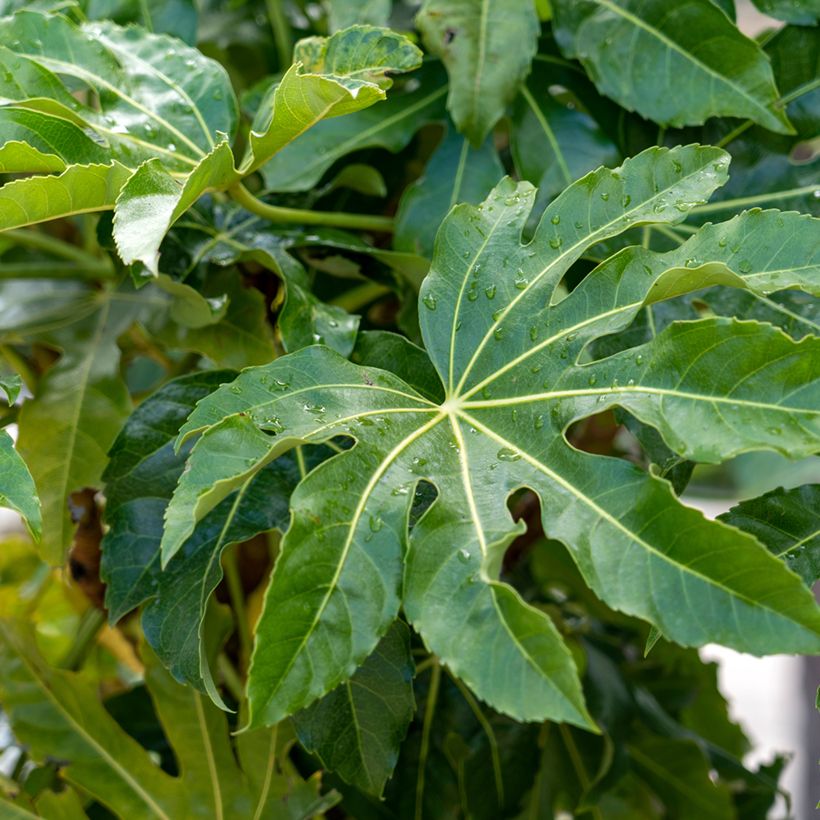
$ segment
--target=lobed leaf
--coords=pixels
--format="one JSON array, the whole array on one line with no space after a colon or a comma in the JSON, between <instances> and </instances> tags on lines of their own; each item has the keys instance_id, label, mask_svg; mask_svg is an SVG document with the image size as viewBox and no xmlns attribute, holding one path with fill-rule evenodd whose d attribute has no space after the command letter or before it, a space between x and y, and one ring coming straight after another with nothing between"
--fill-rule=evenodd
<instances>
[{"instance_id":1,"label":"lobed leaf","mask_svg":"<svg viewBox=\"0 0 820 820\"><path fill-rule=\"evenodd\" d=\"M389 372L346 362L320 346L305 349L243 374L201 402L181 430L179 441L201 431L166 514L162 560L171 560L200 518L260 469L296 444L349 435L356 445L313 470L292 493L292 516L258 627L249 683L251 726L278 721L349 678L391 623L400 605L431 651L493 707L520 720L554 719L590 727L572 658L552 622L497 578L504 550L522 527L513 522L505 500L521 486L539 494L544 532L567 545L588 584L610 606L649 620L669 639L691 646L714 640L749 652L814 651L820 644L820 614L801 582L755 540L680 504L667 483L624 462L577 451L564 438L571 421L619 404L660 429L673 449L714 458L739 450L780 446L768 426L782 425L789 448L817 449L818 357L799 355L817 340L796 343L769 326L712 319L673 326L646 347L590 363L583 352L593 340L626 329L645 305L717 284L764 292L811 282L797 232L777 252L751 241L736 249L733 241L755 224L761 232L786 227L787 214L755 213L700 231L680 250L665 255L634 246L612 256L565 297L560 284L570 265L595 243L642 223L679 221L725 179L726 157L719 149L691 147L648 150L614 171L597 170L572 185L547 208L530 242L520 239L534 191L504 179L479 208L460 204L447 216L437 238L433 266L420 291L421 326L427 352L444 386L445 400L435 404ZM421 482L434 485L436 498L408 533L409 502ZM726 344L717 367L697 367L715 355L716 344ZM604 382L604 369L624 367L617 383ZM806 223L805 241L811 245L815 223ZM682 348L667 342L686 335Z\"/></svg>"}]
</instances>

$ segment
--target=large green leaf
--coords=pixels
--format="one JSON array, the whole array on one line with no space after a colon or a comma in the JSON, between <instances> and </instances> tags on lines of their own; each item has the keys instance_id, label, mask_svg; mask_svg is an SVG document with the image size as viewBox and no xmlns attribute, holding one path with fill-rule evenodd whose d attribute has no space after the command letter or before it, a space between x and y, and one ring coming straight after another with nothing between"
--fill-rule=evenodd
<instances>
[{"instance_id":1,"label":"large green leaf","mask_svg":"<svg viewBox=\"0 0 820 820\"><path fill-rule=\"evenodd\" d=\"M78 675L49 667L38 653L31 629L4 621L0 623L0 656L4 671L0 685L0 700L17 738L26 745L35 761L60 759L60 777L82 790L120 817L171 820L182 817L236 817L267 816L306 820L337 802L332 794L321 800L318 779L306 784L293 772L278 772L273 757L275 746L270 732L254 733L268 750L264 757L251 758L268 775L259 784L258 773L244 772L234 755L226 717L190 687L178 686L147 651L147 683L163 730L172 746L180 774L172 778L153 761L151 754L121 728L99 700L96 688ZM306 807L303 789L313 794Z\"/></svg>"},{"instance_id":2,"label":"large green leaf","mask_svg":"<svg viewBox=\"0 0 820 820\"><path fill-rule=\"evenodd\" d=\"M486 702L518 719L557 719L587 725L573 664L551 622L496 578L504 549L517 532L504 499L516 488L527 485L539 493L545 532L569 546L589 585L612 606L650 620L675 641L690 645L716 640L751 652L812 651L820 644L820 615L799 581L754 540L680 505L667 484L623 462L579 452L562 435L573 420L620 403L661 429L672 449L718 458L745 449L785 446L817 449L817 357L768 326L713 320L677 326L653 347L588 365L578 358L589 341L626 327L644 304L711 284L753 285L739 274L773 278L772 253L737 257L729 241L734 226L719 226L692 240L700 249L695 268L641 248L627 248L589 275L568 297L551 302L565 272L589 245L646 221L676 221L725 179L726 157L719 149L694 147L649 150L614 171L601 169L576 182L548 207L531 242L520 242L534 192L529 185L503 181L479 208L461 204L443 222L431 271L421 292L424 345L447 391L444 403L433 404L391 374L349 364L322 347L310 348L244 374L200 403L182 430L182 438L202 429L166 515L162 552L170 560L201 517L251 474L296 443L349 434L357 445L308 474L291 497L293 520L283 543L258 629L249 685L252 723L275 721L346 679L374 646L397 612L408 506L419 481L432 481L439 496L412 530L404 559L403 608L430 648ZM754 359L776 346L785 359L772 358L767 380L753 379L755 366L733 354L748 342ZM730 345L717 370L696 366L718 344ZM659 363L684 355L688 365L677 370L681 385ZM794 278L787 270L763 287L787 287ZM689 331L682 348L669 342Z\"/></svg>"},{"instance_id":3,"label":"large green leaf","mask_svg":"<svg viewBox=\"0 0 820 820\"><path fill-rule=\"evenodd\" d=\"M467 139L454 132L447 133L429 160L423 177L406 189L402 196L397 214L394 241L395 249L415 252L427 257L432 257L434 236L439 224L451 207L459 202L479 203L503 175L503 169L491 140L487 140L479 149L472 148Z\"/></svg>"},{"instance_id":4,"label":"large green leaf","mask_svg":"<svg viewBox=\"0 0 820 820\"><path fill-rule=\"evenodd\" d=\"M439 63L425 64L404 88L398 88L380 105L346 116L319 123L293 143L285 147L261 168L266 188L275 191L305 191L314 186L335 161L352 152L366 148L379 147L395 152L404 147L418 130L427 123L443 120L445 115L444 102L447 91L446 79Z\"/></svg>"},{"instance_id":5,"label":"large green leaf","mask_svg":"<svg viewBox=\"0 0 820 820\"><path fill-rule=\"evenodd\" d=\"M414 666L410 652L409 630L398 620L384 636L374 651L350 679L294 717L297 734L302 745L318 757L323 766L363 791L380 796L386 782L396 765L399 749L415 710L412 683Z\"/></svg>"},{"instance_id":6,"label":"large green leaf","mask_svg":"<svg viewBox=\"0 0 820 820\"><path fill-rule=\"evenodd\" d=\"M89 20L109 19L119 24L137 23L151 32L168 34L177 37L190 45L196 45L197 9L193 0L88 0L82 5Z\"/></svg>"},{"instance_id":7,"label":"large green leaf","mask_svg":"<svg viewBox=\"0 0 820 820\"><path fill-rule=\"evenodd\" d=\"M808 484L789 490L779 488L757 498L742 502L718 517L723 521L755 536L802 578L807 585L812 586L820 577L820 528L818 524L818 511L820 507L820 484Z\"/></svg>"},{"instance_id":8,"label":"large green leaf","mask_svg":"<svg viewBox=\"0 0 820 820\"><path fill-rule=\"evenodd\" d=\"M502 115L529 71L531 61L537 49L539 23L534 3L522 0L425 0L416 20L428 50L440 57L447 68L450 79L448 109L459 130L466 134L474 146L479 146Z\"/></svg>"},{"instance_id":9,"label":"large green leaf","mask_svg":"<svg viewBox=\"0 0 820 820\"><path fill-rule=\"evenodd\" d=\"M713 116L731 116L749 118L771 130L781 133L792 133L788 118L777 104L778 96L770 65L759 46L745 37L711 0L689 0L671 5L664 0L554 0L556 39L566 55L579 58L600 90L623 106L663 124L678 126L700 124Z\"/></svg>"},{"instance_id":10,"label":"large green leaf","mask_svg":"<svg viewBox=\"0 0 820 820\"><path fill-rule=\"evenodd\" d=\"M0 507L10 508L20 514L33 537L39 538L42 525L39 499L34 482L24 462L15 449L11 436L4 430L0 430Z\"/></svg>"},{"instance_id":11,"label":"large green leaf","mask_svg":"<svg viewBox=\"0 0 820 820\"><path fill-rule=\"evenodd\" d=\"M237 118L236 101L225 69L196 50L164 35L152 34L136 26L124 28L108 22L93 22L77 26L61 15L23 11L0 22L3 43L9 49L0 55L11 72L0 84L0 96L39 109L47 105L41 98L54 101L59 108L49 103L46 110L63 115L69 114L94 129L110 148L112 157L133 168L150 157L161 157L169 171L188 172L216 145L218 133L234 136ZM99 101L99 110L82 104L70 93L73 87L59 78L65 77L95 91Z\"/></svg>"}]
</instances>

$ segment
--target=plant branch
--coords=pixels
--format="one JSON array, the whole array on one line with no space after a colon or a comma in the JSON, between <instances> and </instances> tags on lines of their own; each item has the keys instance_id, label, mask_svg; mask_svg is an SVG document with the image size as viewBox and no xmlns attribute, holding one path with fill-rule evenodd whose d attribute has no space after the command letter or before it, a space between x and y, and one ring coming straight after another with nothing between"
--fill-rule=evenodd
<instances>
[{"instance_id":1,"label":"plant branch","mask_svg":"<svg viewBox=\"0 0 820 820\"><path fill-rule=\"evenodd\" d=\"M376 299L390 292L390 288L380 283L370 281L358 286L335 298L330 300L330 304L340 307L351 313L356 312L372 302Z\"/></svg>"},{"instance_id":2,"label":"plant branch","mask_svg":"<svg viewBox=\"0 0 820 820\"><path fill-rule=\"evenodd\" d=\"M383 232L392 232L394 228L393 220L389 217L373 215L315 211L270 205L255 196L239 183L229 188L229 193L236 202L249 211L272 222L346 228Z\"/></svg>"},{"instance_id":3,"label":"plant branch","mask_svg":"<svg viewBox=\"0 0 820 820\"><path fill-rule=\"evenodd\" d=\"M274 38L280 70L285 71L292 64L292 38L290 26L282 6L282 0L266 0L266 6L269 20Z\"/></svg>"},{"instance_id":4,"label":"plant branch","mask_svg":"<svg viewBox=\"0 0 820 820\"><path fill-rule=\"evenodd\" d=\"M104 611L92 605L82 614L74 642L59 664L60 668L72 671L78 670L83 664L88 653L95 642L98 633L105 623L105 615Z\"/></svg>"},{"instance_id":5,"label":"plant branch","mask_svg":"<svg viewBox=\"0 0 820 820\"><path fill-rule=\"evenodd\" d=\"M88 272L92 271L99 276L113 276L115 272L110 262L102 260L80 248L52 237L40 231L21 229L12 229L1 232L0 236L11 241L16 244L35 249L40 250L74 263Z\"/></svg>"},{"instance_id":6,"label":"plant branch","mask_svg":"<svg viewBox=\"0 0 820 820\"><path fill-rule=\"evenodd\" d=\"M425 772L429 751L431 727L437 703L441 674L441 666L437 661L432 668L423 722L422 736L416 785L415 800L415 820L423 820L423 797L425 781Z\"/></svg>"}]
</instances>

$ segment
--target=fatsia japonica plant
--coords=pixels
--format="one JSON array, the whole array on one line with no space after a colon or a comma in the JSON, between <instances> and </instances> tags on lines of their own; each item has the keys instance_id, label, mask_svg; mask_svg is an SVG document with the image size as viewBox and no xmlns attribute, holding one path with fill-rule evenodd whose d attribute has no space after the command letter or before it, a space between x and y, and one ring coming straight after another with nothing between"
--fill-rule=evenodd
<instances>
[{"instance_id":1,"label":"fatsia japonica plant","mask_svg":"<svg viewBox=\"0 0 820 820\"><path fill-rule=\"evenodd\" d=\"M0 815L17 818L499 818L762 818L789 801L777 783L786 758L753 768L742 762L749 746L697 649L711 642L754 654L820 654L820 613L811 591L820 574L820 221L816 217L820 109L818 5L810 0L754 0L772 24L753 38L739 29L732 0L517 0L146 2L0 2L0 504L20 514L28 529L4 531L0 553L0 707L5 734L0 765ZM736 479L755 450L782 480L749 491ZM733 499L717 519L706 518L692 499L722 485Z\"/></svg>"}]
</instances>

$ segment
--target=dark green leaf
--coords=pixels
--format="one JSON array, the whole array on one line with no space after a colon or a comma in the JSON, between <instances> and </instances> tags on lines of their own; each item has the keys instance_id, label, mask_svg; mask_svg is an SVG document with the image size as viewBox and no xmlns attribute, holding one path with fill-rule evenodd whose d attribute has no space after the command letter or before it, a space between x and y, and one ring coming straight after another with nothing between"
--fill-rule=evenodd
<instances>
[{"instance_id":1,"label":"dark green leaf","mask_svg":"<svg viewBox=\"0 0 820 820\"><path fill-rule=\"evenodd\" d=\"M9 508L20 513L33 538L39 539L42 526L40 504L35 485L27 467L15 449L11 436L4 430L0 430L0 507Z\"/></svg>"},{"instance_id":2,"label":"dark green leaf","mask_svg":"<svg viewBox=\"0 0 820 820\"><path fill-rule=\"evenodd\" d=\"M398 620L387 632L374 651L349 680L294 717L297 733L301 743L318 757L324 767L339 774L344 780L368 793L380 795L396 764L399 748L415 709L412 684L414 666L410 653L409 630Z\"/></svg>"},{"instance_id":3,"label":"dark green leaf","mask_svg":"<svg viewBox=\"0 0 820 820\"><path fill-rule=\"evenodd\" d=\"M472 148L467 139L451 130L430 158L423 177L407 188L402 196L396 218L394 245L395 249L416 253L431 259L435 234L442 219L455 204L462 202L476 204L482 200L503 175L503 168L494 147L489 139L478 149Z\"/></svg>"},{"instance_id":4,"label":"dark green leaf","mask_svg":"<svg viewBox=\"0 0 820 820\"><path fill-rule=\"evenodd\" d=\"M815 0L752 0L758 9L765 14L794 24L810 26L820 21L820 4Z\"/></svg>"},{"instance_id":5,"label":"dark green leaf","mask_svg":"<svg viewBox=\"0 0 820 820\"><path fill-rule=\"evenodd\" d=\"M818 512L820 508L820 484L810 484L788 490L779 488L757 498L742 502L718 517L723 521L753 535L775 555L782 560L810 586L820 579L820 528L818 524Z\"/></svg>"}]
</instances>

